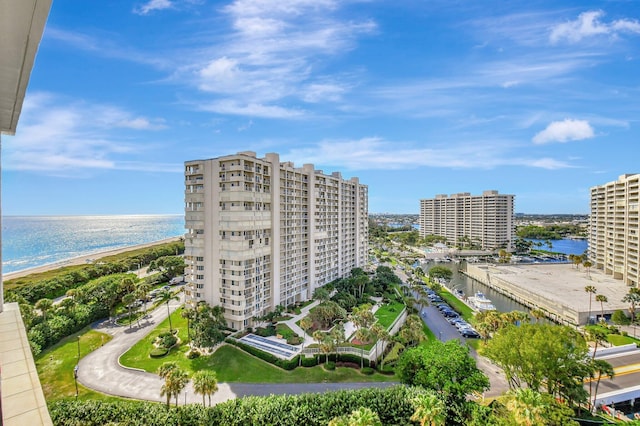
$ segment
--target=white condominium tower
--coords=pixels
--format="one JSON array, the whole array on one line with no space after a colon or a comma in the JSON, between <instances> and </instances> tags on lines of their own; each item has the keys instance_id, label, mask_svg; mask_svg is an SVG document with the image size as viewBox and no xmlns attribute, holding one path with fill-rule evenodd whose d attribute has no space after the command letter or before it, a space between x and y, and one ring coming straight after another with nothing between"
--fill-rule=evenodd
<instances>
[{"instance_id":1,"label":"white condominium tower","mask_svg":"<svg viewBox=\"0 0 640 426\"><path fill-rule=\"evenodd\" d=\"M290 162L280 162L279 155L272 153L258 159L253 151L211 159L185 162L185 278L187 282L185 291L188 303L194 304L202 300L213 306L222 306L229 328L243 329L254 325L254 318L265 315L279 305L285 306L310 299L315 288L350 274L352 268L365 266L368 254L368 187L359 183L357 177L345 181L337 171L328 176L309 163L298 169Z\"/></svg>"},{"instance_id":2,"label":"white condominium tower","mask_svg":"<svg viewBox=\"0 0 640 426\"><path fill-rule=\"evenodd\" d=\"M591 188L591 208L589 242L589 258L595 268L603 270L605 274L612 275L613 278L622 280L627 286L638 286L639 278L639 263L638 254L640 230L639 217L639 210L640 174L624 174L615 181Z\"/></svg>"},{"instance_id":3,"label":"white condominium tower","mask_svg":"<svg viewBox=\"0 0 640 426\"><path fill-rule=\"evenodd\" d=\"M420 200L420 236L435 235L446 237L448 244L457 245L465 239L487 250L503 248L512 250L514 242L514 195L499 194L498 191L484 191L482 195L473 196L468 193L461 193L449 195L438 195L434 198Z\"/></svg>"}]
</instances>

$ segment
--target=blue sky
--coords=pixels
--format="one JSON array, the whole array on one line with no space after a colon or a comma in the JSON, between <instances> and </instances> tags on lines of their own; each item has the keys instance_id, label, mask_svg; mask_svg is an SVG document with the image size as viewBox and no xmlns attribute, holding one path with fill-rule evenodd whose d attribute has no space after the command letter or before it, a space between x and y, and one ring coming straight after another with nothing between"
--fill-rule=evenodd
<instances>
[{"instance_id":1,"label":"blue sky","mask_svg":"<svg viewBox=\"0 0 640 426\"><path fill-rule=\"evenodd\" d=\"M517 213L586 213L589 209L589 188L638 171L640 144L640 1L496 1L238 0L234 1L176 0L109 1L55 0L36 60L16 137L3 137L3 214L124 214L181 213L183 209L183 161L252 150L260 156L273 151L299 166L310 162L326 172L340 171L345 178L356 176L369 187L369 212L418 213L419 199L460 192L478 194L489 188L516 195Z\"/></svg>"}]
</instances>

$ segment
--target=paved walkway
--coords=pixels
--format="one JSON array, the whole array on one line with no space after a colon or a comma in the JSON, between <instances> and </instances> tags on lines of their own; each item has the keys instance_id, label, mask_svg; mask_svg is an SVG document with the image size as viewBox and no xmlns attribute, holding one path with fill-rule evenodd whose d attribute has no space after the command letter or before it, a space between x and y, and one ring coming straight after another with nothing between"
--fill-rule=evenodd
<instances>
[{"instance_id":1,"label":"paved walkway","mask_svg":"<svg viewBox=\"0 0 640 426\"><path fill-rule=\"evenodd\" d=\"M281 323L285 324L300 336L304 336L305 341L304 342L305 347L316 342L312 337L305 333L303 329L296 324L296 323L308 314L311 309L320 304L320 300L316 300L301 309L301 313L292 317L292 318Z\"/></svg>"},{"instance_id":2,"label":"paved walkway","mask_svg":"<svg viewBox=\"0 0 640 426\"><path fill-rule=\"evenodd\" d=\"M112 340L100 348L92 352L79 362L78 381L85 386L103 393L128 398L164 402L166 398L159 396L163 381L159 376L141 370L126 368L120 365L118 361L121 355L141 339L147 336L160 323L167 317L167 307L163 304L149 314L147 318L141 321L140 327L135 324L131 327L118 325L114 322L107 320L98 323L95 329L113 336ZM219 390L212 397L213 404L244 396L255 395L315 393L343 389L355 389L373 387L384 388L398 383L389 382L374 383L324 383L278 384L218 383ZM179 404L202 403L202 396L194 393L191 381L178 398ZM169 305L172 312L181 305L181 301L172 301ZM303 309L302 316L315 305L312 303Z\"/></svg>"}]
</instances>

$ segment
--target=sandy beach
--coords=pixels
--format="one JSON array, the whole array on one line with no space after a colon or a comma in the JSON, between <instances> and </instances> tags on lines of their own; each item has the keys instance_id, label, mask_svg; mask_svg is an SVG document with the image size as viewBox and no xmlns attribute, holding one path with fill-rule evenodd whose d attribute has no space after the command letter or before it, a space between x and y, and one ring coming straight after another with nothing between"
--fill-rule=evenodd
<instances>
[{"instance_id":1,"label":"sandy beach","mask_svg":"<svg viewBox=\"0 0 640 426\"><path fill-rule=\"evenodd\" d=\"M175 237L169 238L153 242L137 245L124 247L116 249L107 250L69 259L62 261L14 272L3 274L2 279L5 281L26 276L32 274L44 272L66 266L86 264L105 257L114 255L129 251L180 240L181 236L177 236Z\"/></svg>"}]
</instances>

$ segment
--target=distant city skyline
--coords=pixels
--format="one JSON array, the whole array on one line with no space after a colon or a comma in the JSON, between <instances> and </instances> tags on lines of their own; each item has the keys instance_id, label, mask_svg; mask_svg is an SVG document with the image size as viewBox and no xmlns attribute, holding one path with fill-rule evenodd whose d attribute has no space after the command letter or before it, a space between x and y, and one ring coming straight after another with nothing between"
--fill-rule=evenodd
<instances>
[{"instance_id":1,"label":"distant city skyline","mask_svg":"<svg viewBox=\"0 0 640 426\"><path fill-rule=\"evenodd\" d=\"M515 195L515 213L537 214L588 214L590 188L637 171L640 105L640 3L625 1L492 1L463 4L442 0L405 2L312 0L263 1L149 0L130 2L97 2L88 9L82 0L54 2L35 63L16 136L2 136L3 215L181 214L184 207L184 160L212 158L250 149L260 156L276 151L299 167L310 162L327 174L338 170L345 179L356 176L369 187L369 213L418 214L420 199L462 192L477 194L489 189Z\"/></svg>"}]
</instances>

